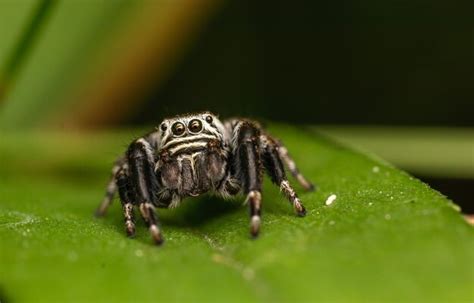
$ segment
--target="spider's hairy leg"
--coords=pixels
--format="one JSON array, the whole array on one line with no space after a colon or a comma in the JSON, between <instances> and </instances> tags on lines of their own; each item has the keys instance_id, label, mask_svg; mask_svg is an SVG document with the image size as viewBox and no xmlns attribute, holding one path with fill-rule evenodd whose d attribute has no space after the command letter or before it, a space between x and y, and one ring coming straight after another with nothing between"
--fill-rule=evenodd
<instances>
[{"instance_id":1,"label":"spider's hairy leg","mask_svg":"<svg viewBox=\"0 0 474 303\"><path fill-rule=\"evenodd\" d=\"M123 212L125 224L125 228L126 232L129 237L133 237L135 234L135 225L133 209L133 201L135 201L136 197L135 193L130 183L130 180L124 168L118 172L117 177L117 184L120 198L122 205Z\"/></svg>"},{"instance_id":2,"label":"spider's hairy leg","mask_svg":"<svg viewBox=\"0 0 474 303\"><path fill-rule=\"evenodd\" d=\"M259 140L260 130L253 123L246 121L242 121L237 125L235 134L236 138L235 157L235 169L242 185L245 194L247 194L247 201L249 205L250 215L250 232L253 237L258 236L260 230L261 216L261 206L262 198L261 194L262 178L262 165L259 150Z\"/></svg>"},{"instance_id":3,"label":"spider's hairy leg","mask_svg":"<svg viewBox=\"0 0 474 303\"><path fill-rule=\"evenodd\" d=\"M305 208L299 199L296 193L290 184L286 177L286 176L280 155L278 152L278 146L275 141L275 140L268 136L262 134L261 138L262 146L262 156L264 165L267 172L271 178L272 182L280 186L280 188L288 199L294 208L298 216L305 216L306 212Z\"/></svg>"},{"instance_id":4,"label":"spider's hairy leg","mask_svg":"<svg viewBox=\"0 0 474 303\"><path fill-rule=\"evenodd\" d=\"M127 154L129 164L130 176L131 181L135 188L137 199L142 217L148 227L153 240L158 245L163 244L163 238L160 230L158 224L154 206L158 204L158 199L156 195L159 188L159 184L154 171L155 163L154 154L151 146L145 139L141 138L132 143L129 148Z\"/></svg>"},{"instance_id":5,"label":"spider's hairy leg","mask_svg":"<svg viewBox=\"0 0 474 303\"><path fill-rule=\"evenodd\" d=\"M141 203L139 207L140 207L140 212L144 220L148 227L153 240L155 244L160 245L164 242L164 238L163 237L160 229L158 226L158 222L156 214L154 205L150 203Z\"/></svg>"},{"instance_id":6,"label":"spider's hairy leg","mask_svg":"<svg viewBox=\"0 0 474 303\"><path fill-rule=\"evenodd\" d=\"M315 186L302 175L297 167L295 162L291 157L288 152L288 149L280 142L271 138L274 143L277 147L277 150L280 157L286 165L289 170L294 177L301 185L305 190L309 191L313 191L315 190Z\"/></svg>"},{"instance_id":7,"label":"spider's hairy leg","mask_svg":"<svg viewBox=\"0 0 474 303\"><path fill-rule=\"evenodd\" d=\"M96 217L101 217L105 215L109 206L110 206L113 200L114 196L117 191L117 189L116 178L117 174L124 164L124 157L120 157L115 163L112 169L111 176L109 182L107 186L105 195L100 205L97 209L95 213Z\"/></svg>"}]
</instances>

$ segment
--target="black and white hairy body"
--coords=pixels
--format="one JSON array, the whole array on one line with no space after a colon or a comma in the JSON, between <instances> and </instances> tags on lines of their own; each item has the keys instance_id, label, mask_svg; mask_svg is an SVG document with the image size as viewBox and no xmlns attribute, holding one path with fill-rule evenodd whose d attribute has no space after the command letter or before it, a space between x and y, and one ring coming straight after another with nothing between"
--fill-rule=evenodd
<instances>
[{"instance_id":1,"label":"black and white hairy body","mask_svg":"<svg viewBox=\"0 0 474 303\"><path fill-rule=\"evenodd\" d=\"M96 212L97 216L103 216L110 205L117 190L122 204L126 230L128 236L134 236L135 230L134 208L138 207L155 243L160 245L163 240L154 208L171 208L179 206L183 198L190 196L197 196L209 192L226 198L243 192L250 209L250 232L253 237L257 236L260 228L262 196L261 194L263 171L267 172L273 183L279 186L299 216L305 216L306 210L286 177L283 162L295 178L307 190L313 190L314 186L302 176L283 145L264 131L257 122L245 119L230 119L222 122L210 112L204 112L177 116L163 120L158 128L144 136L132 142L123 156L118 159L112 170L112 177L108 185L105 198Z\"/></svg>"}]
</instances>

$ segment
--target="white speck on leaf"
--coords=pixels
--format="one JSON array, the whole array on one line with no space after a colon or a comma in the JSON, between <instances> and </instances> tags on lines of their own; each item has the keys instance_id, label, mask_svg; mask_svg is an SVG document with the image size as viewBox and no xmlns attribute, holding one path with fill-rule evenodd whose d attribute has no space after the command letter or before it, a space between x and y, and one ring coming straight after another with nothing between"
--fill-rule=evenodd
<instances>
[{"instance_id":1,"label":"white speck on leaf","mask_svg":"<svg viewBox=\"0 0 474 303\"><path fill-rule=\"evenodd\" d=\"M336 222L332 220L328 223L331 225L334 225L335 223Z\"/></svg>"},{"instance_id":2,"label":"white speck on leaf","mask_svg":"<svg viewBox=\"0 0 474 303\"><path fill-rule=\"evenodd\" d=\"M329 206L330 205L336 200L337 196L334 194L333 194L329 196L325 202L325 205Z\"/></svg>"},{"instance_id":3,"label":"white speck on leaf","mask_svg":"<svg viewBox=\"0 0 474 303\"><path fill-rule=\"evenodd\" d=\"M371 206L374 204L371 202L369 202L368 205Z\"/></svg>"},{"instance_id":4,"label":"white speck on leaf","mask_svg":"<svg viewBox=\"0 0 474 303\"><path fill-rule=\"evenodd\" d=\"M376 173L380 172L380 168L378 166L374 166L372 169L373 174L374 173Z\"/></svg>"},{"instance_id":5,"label":"white speck on leaf","mask_svg":"<svg viewBox=\"0 0 474 303\"><path fill-rule=\"evenodd\" d=\"M139 249L135 251L135 255L138 257L142 257L143 255L143 251Z\"/></svg>"},{"instance_id":6,"label":"white speck on leaf","mask_svg":"<svg viewBox=\"0 0 474 303\"><path fill-rule=\"evenodd\" d=\"M385 214L384 218L387 220L390 220L391 219L391 215L389 214Z\"/></svg>"}]
</instances>

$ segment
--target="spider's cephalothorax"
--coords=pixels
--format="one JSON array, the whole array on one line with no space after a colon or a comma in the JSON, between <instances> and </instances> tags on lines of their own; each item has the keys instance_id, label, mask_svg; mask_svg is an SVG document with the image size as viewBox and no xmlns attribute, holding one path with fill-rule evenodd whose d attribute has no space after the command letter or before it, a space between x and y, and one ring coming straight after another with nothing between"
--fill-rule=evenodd
<instances>
[{"instance_id":1,"label":"spider's cephalothorax","mask_svg":"<svg viewBox=\"0 0 474 303\"><path fill-rule=\"evenodd\" d=\"M224 197L235 195L241 192L246 195L250 210L251 223L250 230L252 236L257 236L260 229L262 172L266 171L273 182L279 186L294 208L299 216L304 216L306 211L286 177L283 162L301 185L307 190L315 188L299 172L284 146L262 130L258 123L244 119L230 119L222 123L213 113L206 112L173 117L164 120L156 130L132 142L123 156L118 159L112 170L112 178L108 185L106 195L97 212L99 216L104 215L117 190L122 204L127 235L131 236L135 235L134 206L138 207L143 218L149 229L155 243L160 244L164 241L157 223L155 207L169 208L178 206L183 198L189 196L196 196L210 191Z\"/></svg>"}]
</instances>

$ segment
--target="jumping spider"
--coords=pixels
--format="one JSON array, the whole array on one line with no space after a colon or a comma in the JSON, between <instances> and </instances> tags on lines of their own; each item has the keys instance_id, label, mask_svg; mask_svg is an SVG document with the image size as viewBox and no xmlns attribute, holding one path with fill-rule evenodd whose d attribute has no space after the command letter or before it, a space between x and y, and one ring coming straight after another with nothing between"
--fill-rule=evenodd
<instances>
[{"instance_id":1,"label":"jumping spider","mask_svg":"<svg viewBox=\"0 0 474 303\"><path fill-rule=\"evenodd\" d=\"M283 161L292 174L306 190L313 190L314 186L302 176L283 145L264 131L258 123L245 119L232 119L222 122L210 112L182 115L166 119L152 132L132 142L123 156L118 159L112 170L112 175L103 201L96 212L97 216L103 216L110 205L117 190L119 194L125 219L126 233L130 236L135 235L134 206L138 207L155 243L160 245L163 241L154 208L170 208L177 207L183 198L189 196L197 196L210 191L223 197L233 196L241 192L247 196L246 200L250 208L250 232L253 237L258 236L261 219L261 191L263 169L267 172L273 182L278 185L293 206L298 216L304 216L307 212L285 175Z\"/></svg>"}]
</instances>

